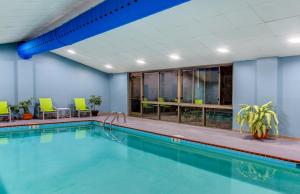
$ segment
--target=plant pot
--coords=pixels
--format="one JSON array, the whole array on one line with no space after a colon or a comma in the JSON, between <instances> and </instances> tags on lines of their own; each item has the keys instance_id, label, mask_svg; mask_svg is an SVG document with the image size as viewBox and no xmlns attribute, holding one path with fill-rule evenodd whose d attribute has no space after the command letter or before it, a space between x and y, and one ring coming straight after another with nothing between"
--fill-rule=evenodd
<instances>
[{"instance_id":1,"label":"plant pot","mask_svg":"<svg viewBox=\"0 0 300 194\"><path fill-rule=\"evenodd\" d=\"M255 139L268 139L269 137L268 133L269 129L266 129L266 133L260 137L257 135L257 132L254 133L253 136Z\"/></svg>"},{"instance_id":2,"label":"plant pot","mask_svg":"<svg viewBox=\"0 0 300 194\"><path fill-rule=\"evenodd\" d=\"M33 117L34 116L30 113L24 113L23 116L23 120L31 120Z\"/></svg>"},{"instance_id":3,"label":"plant pot","mask_svg":"<svg viewBox=\"0 0 300 194\"><path fill-rule=\"evenodd\" d=\"M92 111L92 116L98 116L99 111L97 110L92 110L91 113Z\"/></svg>"}]
</instances>

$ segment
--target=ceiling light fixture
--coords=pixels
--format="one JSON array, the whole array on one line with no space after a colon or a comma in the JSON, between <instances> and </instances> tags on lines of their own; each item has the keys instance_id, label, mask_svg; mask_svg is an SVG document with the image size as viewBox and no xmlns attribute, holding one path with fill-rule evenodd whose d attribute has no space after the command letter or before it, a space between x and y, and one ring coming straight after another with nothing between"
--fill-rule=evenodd
<instances>
[{"instance_id":1,"label":"ceiling light fixture","mask_svg":"<svg viewBox=\"0 0 300 194\"><path fill-rule=\"evenodd\" d=\"M114 67L112 65L108 64L104 66L106 67L104 68L111 69Z\"/></svg>"},{"instance_id":2,"label":"ceiling light fixture","mask_svg":"<svg viewBox=\"0 0 300 194\"><path fill-rule=\"evenodd\" d=\"M173 54L169 55L169 58L173 60L180 60L182 58L178 55L176 54Z\"/></svg>"},{"instance_id":3,"label":"ceiling light fixture","mask_svg":"<svg viewBox=\"0 0 300 194\"><path fill-rule=\"evenodd\" d=\"M229 53L230 52L229 49L225 48L218 48L217 51L221 53Z\"/></svg>"},{"instance_id":4,"label":"ceiling light fixture","mask_svg":"<svg viewBox=\"0 0 300 194\"><path fill-rule=\"evenodd\" d=\"M75 55L76 53L74 50L70 49L68 49L67 52L71 54Z\"/></svg>"},{"instance_id":5,"label":"ceiling light fixture","mask_svg":"<svg viewBox=\"0 0 300 194\"><path fill-rule=\"evenodd\" d=\"M141 65L145 65L147 63L143 60L141 59L137 59L139 60L136 60L136 63Z\"/></svg>"},{"instance_id":6,"label":"ceiling light fixture","mask_svg":"<svg viewBox=\"0 0 300 194\"><path fill-rule=\"evenodd\" d=\"M293 44L299 44L300 42L300 37L295 37L288 39L288 43L289 42Z\"/></svg>"}]
</instances>

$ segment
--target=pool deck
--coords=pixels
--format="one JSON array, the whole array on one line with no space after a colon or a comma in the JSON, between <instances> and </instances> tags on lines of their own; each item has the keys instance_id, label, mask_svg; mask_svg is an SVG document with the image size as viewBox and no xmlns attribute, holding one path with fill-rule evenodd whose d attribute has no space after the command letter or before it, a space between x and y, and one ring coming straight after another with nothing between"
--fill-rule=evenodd
<instances>
[{"instance_id":1,"label":"pool deck","mask_svg":"<svg viewBox=\"0 0 300 194\"><path fill-rule=\"evenodd\" d=\"M172 137L201 143L240 151L274 158L288 161L300 164L300 139L288 138L272 138L265 140L258 140L254 139L248 134L240 134L239 132L226 130L202 127L161 121L156 121L132 117L127 117L127 123L125 124L116 122L115 125L131 128L138 130ZM106 116L101 116L99 117L71 118L40 120L20 121L16 121L11 123L5 122L0 122L0 127L7 127L27 125L48 124L84 121L98 121L103 122Z\"/></svg>"}]
</instances>

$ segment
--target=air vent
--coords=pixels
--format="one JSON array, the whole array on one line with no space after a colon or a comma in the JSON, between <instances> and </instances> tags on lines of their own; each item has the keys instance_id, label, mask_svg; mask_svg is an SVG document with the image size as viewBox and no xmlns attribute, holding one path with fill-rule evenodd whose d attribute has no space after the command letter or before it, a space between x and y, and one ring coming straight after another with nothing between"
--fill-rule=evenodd
<instances>
[{"instance_id":1,"label":"air vent","mask_svg":"<svg viewBox=\"0 0 300 194\"><path fill-rule=\"evenodd\" d=\"M25 59L31 58L32 55L60 48L103 33L113 29L156 13L189 1L190 0L166 0L153 2L153 0L107 0L102 3L55 29L39 37L21 44L18 48L19 56Z\"/></svg>"}]
</instances>

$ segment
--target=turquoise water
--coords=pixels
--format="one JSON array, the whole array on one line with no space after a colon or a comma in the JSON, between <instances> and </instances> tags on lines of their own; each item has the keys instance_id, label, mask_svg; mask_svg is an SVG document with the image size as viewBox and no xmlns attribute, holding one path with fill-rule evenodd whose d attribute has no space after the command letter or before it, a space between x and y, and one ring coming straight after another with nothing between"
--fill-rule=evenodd
<instances>
[{"instance_id":1,"label":"turquoise water","mask_svg":"<svg viewBox=\"0 0 300 194\"><path fill-rule=\"evenodd\" d=\"M113 134L120 142L115 141L98 126L90 125L80 126L60 126L59 128L39 129L32 131L6 132L0 133L0 194L109 194L246 194L300 193L300 170L289 165L284 165L272 160L256 160L240 155L234 156L217 151L204 149L194 144L181 142L173 143L170 138L161 137L153 135L145 135L127 129L114 130Z\"/></svg>"}]
</instances>

